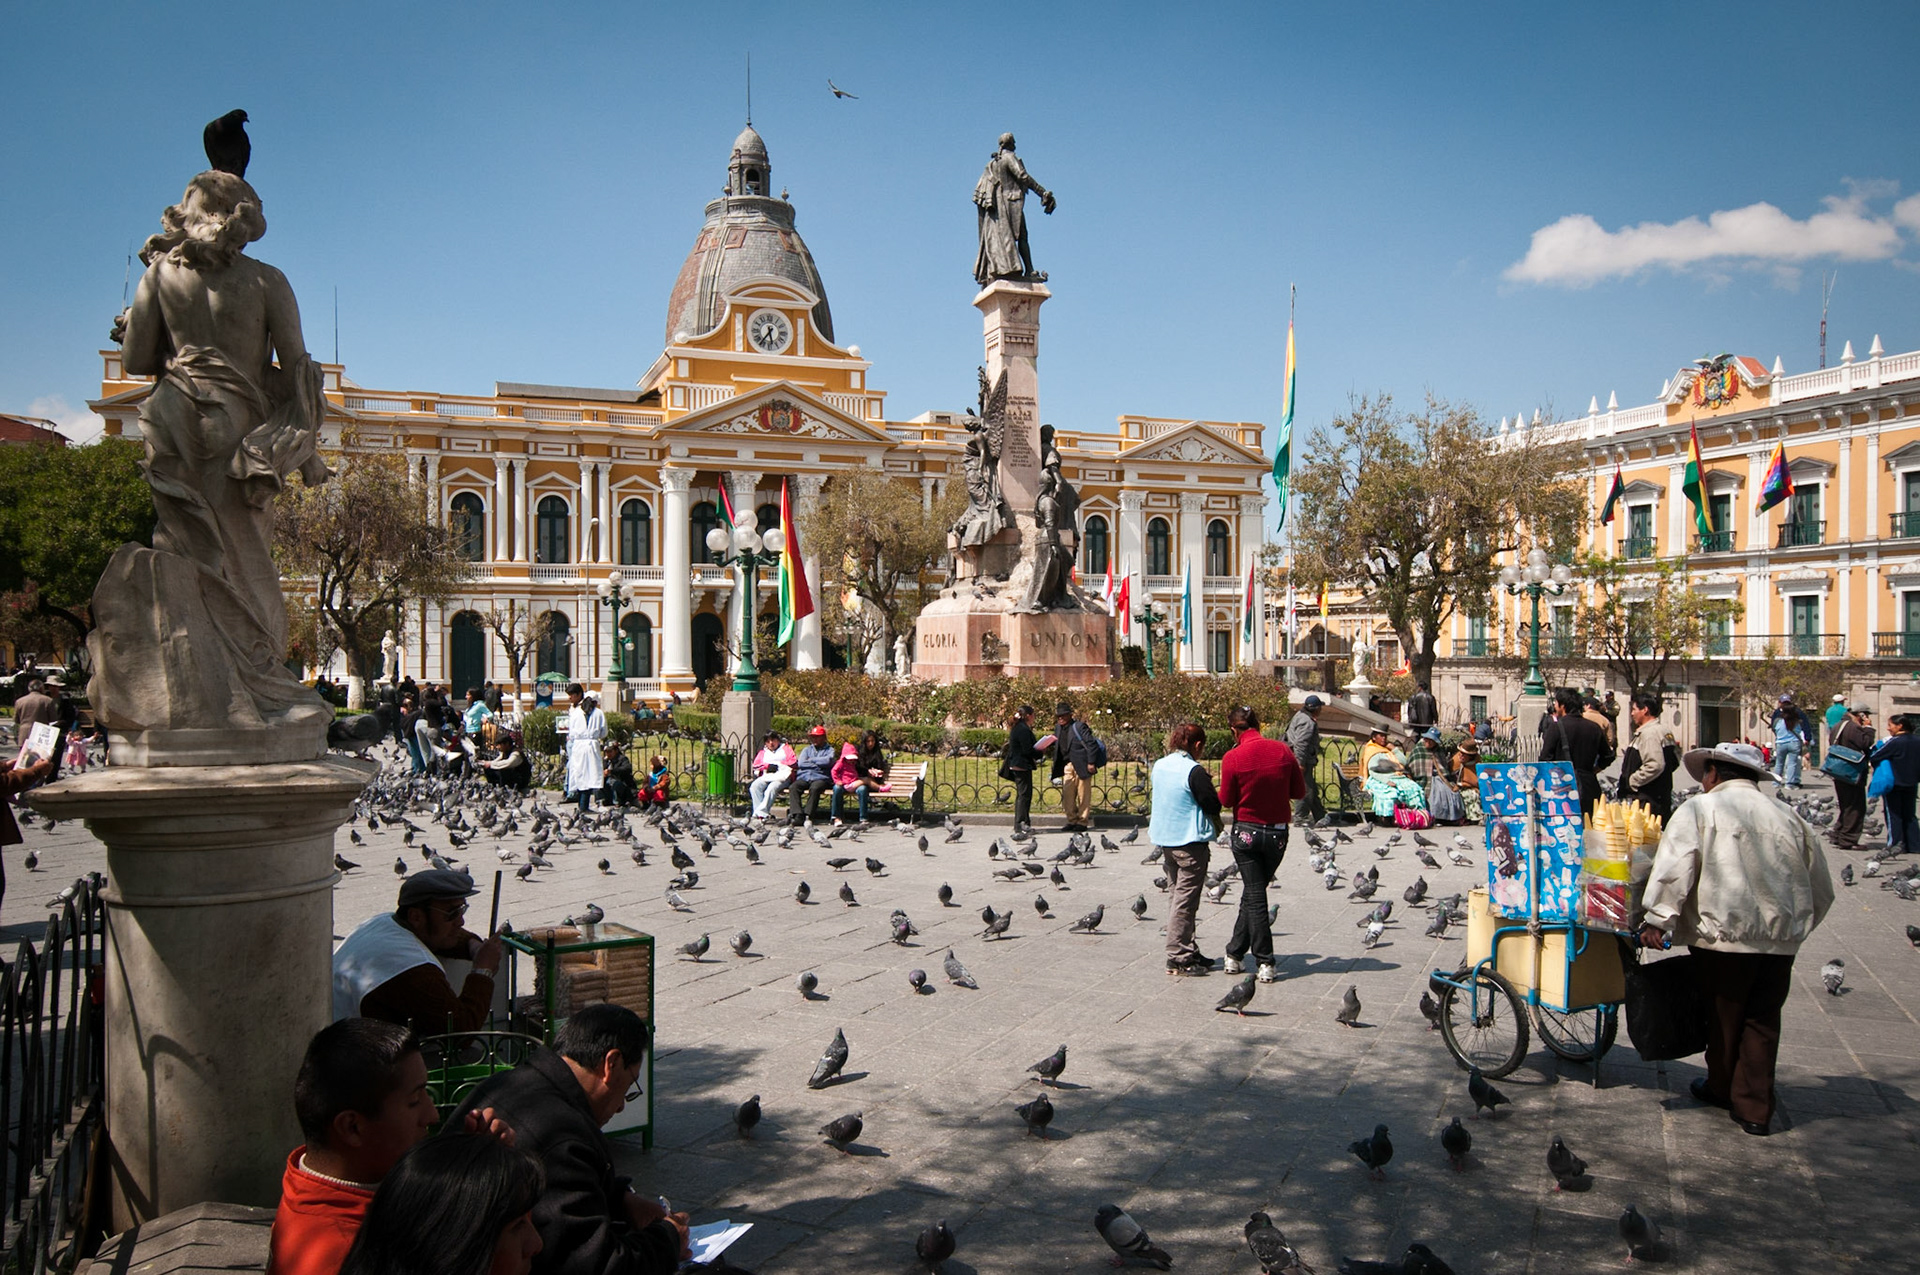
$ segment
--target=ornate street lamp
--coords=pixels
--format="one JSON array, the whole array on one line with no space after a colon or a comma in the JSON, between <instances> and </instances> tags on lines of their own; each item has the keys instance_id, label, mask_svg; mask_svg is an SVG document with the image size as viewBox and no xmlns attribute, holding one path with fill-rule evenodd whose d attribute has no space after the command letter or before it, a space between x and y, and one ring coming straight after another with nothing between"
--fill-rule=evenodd
<instances>
[{"instance_id":1,"label":"ornate street lamp","mask_svg":"<svg viewBox=\"0 0 1920 1275\"><path fill-rule=\"evenodd\" d=\"M1524 592L1531 598L1531 615L1528 674L1523 687L1523 696L1545 697L1547 690L1540 668L1540 600L1543 593L1559 595L1567 591L1573 579L1571 568L1564 563L1549 565L1548 555L1537 547L1529 552L1524 568L1510 564L1499 572L1499 582L1514 597Z\"/></svg>"},{"instance_id":2,"label":"ornate street lamp","mask_svg":"<svg viewBox=\"0 0 1920 1275\"><path fill-rule=\"evenodd\" d=\"M624 661L623 656L626 637L621 626L621 609L631 601L629 587L623 583L622 573L617 568L596 585L601 604L610 608L613 628L613 651L607 679L614 684L614 697L616 706L624 707Z\"/></svg>"},{"instance_id":3,"label":"ornate street lamp","mask_svg":"<svg viewBox=\"0 0 1920 1275\"><path fill-rule=\"evenodd\" d=\"M757 568L777 564L785 543L783 529L775 527L760 535L754 512L744 510L737 516L733 527L716 526L707 533L705 542L717 565L738 567L740 572L740 656L732 690L752 692L759 690L759 673L754 662L753 629L756 607Z\"/></svg>"},{"instance_id":4,"label":"ornate street lamp","mask_svg":"<svg viewBox=\"0 0 1920 1275\"><path fill-rule=\"evenodd\" d=\"M1149 678L1155 677L1154 662L1154 649L1161 631L1165 630L1169 641L1168 664L1169 672L1173 669L1171 629L1167 623L1166 612L1158 602L1143 601L1142 607L1131 616L1133 622L1144 627L1146 631L1145 664Z\"/></svg>"}]
</instances>

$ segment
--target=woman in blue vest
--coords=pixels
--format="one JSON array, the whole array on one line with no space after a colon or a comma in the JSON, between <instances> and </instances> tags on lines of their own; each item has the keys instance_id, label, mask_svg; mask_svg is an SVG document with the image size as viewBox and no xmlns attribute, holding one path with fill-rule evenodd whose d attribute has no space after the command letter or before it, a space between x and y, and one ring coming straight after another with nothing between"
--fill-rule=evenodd
<instances>
[{"instance_id":1,"label":"woman in blue vest","mask_svg":"<svg viewBox=\"0 0 1920 1275\"><path fill-rule=\"evenodd\" d=\"M1210 775L1198 759L1206 737L1204 729L1191 722L1174 727L1167 740L1169 752L1151 767L1152 811L1149 826L1150 841L1163 852L1171 899L1167 931L1167 969L1169 974L1204 974L1212 967L1213 958L1201 954L1193 940L1198 908L1209 860L1210 844L1218 829L1221 804Z\"/></svg>"}]
</instances>

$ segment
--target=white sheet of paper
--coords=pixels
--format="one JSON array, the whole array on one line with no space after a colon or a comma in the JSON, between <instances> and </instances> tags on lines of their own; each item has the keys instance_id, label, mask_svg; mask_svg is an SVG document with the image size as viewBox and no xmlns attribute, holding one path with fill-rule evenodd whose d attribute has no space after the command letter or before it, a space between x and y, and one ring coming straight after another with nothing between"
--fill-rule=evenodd
<instances>
[{"instance_id":1,"label":"white sheet of paper","mask_svg":"<svg viewBox=\"0 0 1920 1275\"><path fill-rule=\"evenodd\" d=\"M709 1262L716 1258L748 1231L753 1223L736 1224L725 1220L717 1222L690 1227L688 1234L692 1262Z\"/></svg>"}]
</instances>

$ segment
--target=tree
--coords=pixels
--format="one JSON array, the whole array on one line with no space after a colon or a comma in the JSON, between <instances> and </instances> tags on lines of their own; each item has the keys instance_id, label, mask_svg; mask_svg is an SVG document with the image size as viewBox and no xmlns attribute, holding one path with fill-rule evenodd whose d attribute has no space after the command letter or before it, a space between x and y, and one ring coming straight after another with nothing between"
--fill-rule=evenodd
<instances>
[{"instance_id":1,"label":"tree","mask_svg":"<svg viewBox=\"0 0 1920 1275\"><path fill-rule=\"evenodd\" d=\"M424 490L410 483L404 465L389 455L354 455L346 458L334 480L313 488L290 483L278 497L275 552L283 573L304 584L323 624L334 633L347 664L350 706L360 704L368 671L379 661L379 639L406 602L443 602L472 570L449 529L431 522Z\"/></svg>"},{"instance_id":2,"label":"tree","mask_svg":"<svg viewBox=\"0 0 1920 1275\"><path fill-rule=\"evenodd\" d=\"M1671 662L1691 659L1706 643L1715 625L1734 621L1744 610L1738 600L1708 596L1689 589L1684 560L1660 560L1650 565L1590 554L1578 568L1582 598L1578 606L1577 632L1589 656L1626 684L1631 691L1659 689Z\"/></svg>"},{"instance_id":3,"label":"tree","mask_svg":"<svg viewBox=\"0 0 1920 1275\"><path fill-rule=\"evenodd\" d=\"M155 518L151 494L140 469L143 445L127 439L106 436L88 446L64 447L41 444L0 446L0 592L31 593L35 613L61 621L76 639L83 639L92 628L90 598L110 558L124 543L150 544Z\"/></svg>"},{"instance_id":4,"label":"tree","mask_svg":"<svg viewBox=\"0 0 1920 1275\"><path fill-rule=\"evenodd\" d=\"M1580 463L1578 444L1549 438L1543 430L1497 441L1474 409L1429 397L1420 413L1397 412L1391 395L1355 398L1345 414L1313 430L1294 473L1296 576L1364 590L1398 635L1417 682L1429 681L1445 622L1461 607L1482 603L1494 588L1496 558L1529 542L1559 556L1571 551L1585 522L1585 494L1572 477Z\"/></svg>"},{"instance_id":5,"label":"tree","mask_svg":"<svg viewBox=\"0 0 1920 1275\"><path fill-rule=\"evenodd\" d=\"M871 640L887 641L913 624L923 606L937 594L944 573L940 566L947 553L946 533L961 510L965 497L958 483L950 486L946 495L924 509L917 484L871 469L850 469L835 476L801 526L805 542L828 565L824 573L838 578L813 582L823 596L834 582L854 593L877 610L885 628ZM831 623L827 613L830 605L819 602L824 627Z\"/></svg>"},{"instance_id":6,"label":"tree","mask_svg":"<svg viewBox=\"0 0 1920 1275\"><path fill-rule=\"evenodd\" d=\"M1770 644L1748 658L1715 659L1709 663L1713 678L1729 687L1739 705L1743 724L1768 722L1782 694L1790 695L1808 716L1819 739L1824 719L1823 712L1833 695L1846 693L1859 669L1851 661L1788 657L1777 647Z\"/></svg>"},{"instance_id":7,"label":"tree","mask_svg":"<svg viewBox=\"0 0 1920 1275\"><path fill-rule=\"evenodd\" d=\"M552 632L552 611L535 612L529 607L523 607L515 600L509 599L505 607L496 607L482 614L483 621L499 642L513 675L516 702L521 692L525 663Z\"/></svg>"}]
</instances>

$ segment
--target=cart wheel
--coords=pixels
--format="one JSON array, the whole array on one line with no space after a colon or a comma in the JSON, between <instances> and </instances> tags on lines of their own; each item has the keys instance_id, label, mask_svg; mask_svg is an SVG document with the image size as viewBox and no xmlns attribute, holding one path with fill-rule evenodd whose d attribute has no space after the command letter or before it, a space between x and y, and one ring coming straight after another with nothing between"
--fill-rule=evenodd
<instances>
[{"instance_id":1,"label":"cart wheel","mask_svg":"<svg viewBox=\"0 0 1920 1275\"><path fill-rule=\"evenodd\" d=\"M1544 1044L1559 1057L1572 1062L1598 1062L1614 1043L1618 1028L1618 1010L1610 1006L1564 1013L1536 1005L1532 1009L1533 1022Z\"/></svg>"},{"instance_id":2,"label":"cart wheel","mask_svg":"<svg viewBox=\"0 0 1920 1275\"><path fill-rule=\"evenodd\" d=\"M1447 984L1439 1001L1440 1027L1446 1045L1464 1070L1477 1068L1488 1080L1503 1077L1515 1070L1527 1053L1529 1039L1525 1007L1521 998L1505 980L1490 970L1482 968L1473 975L1472 990Z\"/></svg>"}]
</instances>

